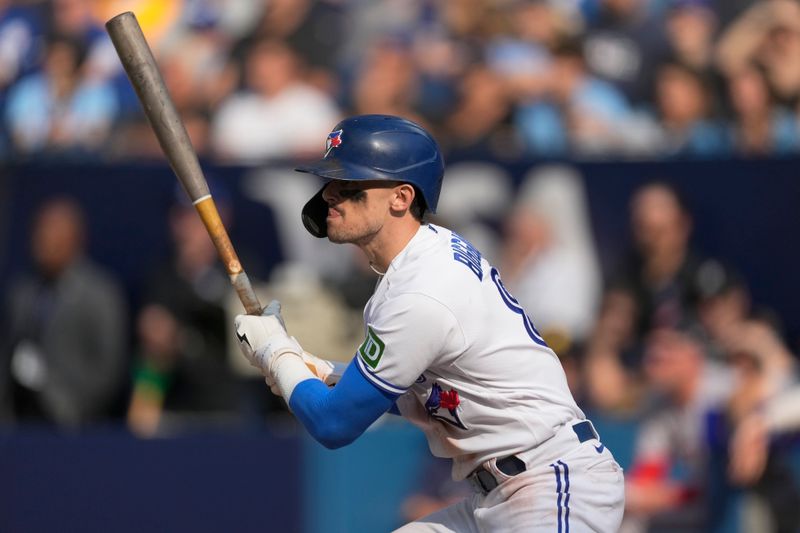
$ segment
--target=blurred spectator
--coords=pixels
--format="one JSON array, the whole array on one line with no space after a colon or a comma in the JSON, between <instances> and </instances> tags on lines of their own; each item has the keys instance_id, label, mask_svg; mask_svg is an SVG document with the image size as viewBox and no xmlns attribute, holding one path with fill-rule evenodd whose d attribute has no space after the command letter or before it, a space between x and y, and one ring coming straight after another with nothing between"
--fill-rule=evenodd
<instances>
[{"instance_id":1,"label":"blurred spectator","mask_svg":"<svg viewBox=\"0 0 800 533\"><path fill-rule=\"evenodd\" d=\"M585 372L589 396L595 407L619 412L639 409L643 386L641 341L655 328L671 328L694 321L696 316L698 270L702 262L689 247L692 220L684 201L675 189L665 183L655 182L640 187L634 194L631 201L631 228L634 246L624 263L613 276L605 295L598 319L587 347Z\"/></svg>"},{"instance_id":2,"label":"blurred spectator","mask_svg":"<svg viewBox=\"0 0 800 533\"><path fill-rule=\"evenodd\" d=\"M1 0L0 5L0 95L21 75L33 68L38 54L39 40L43 30L43 24L40 13L30 6L20 6L11 0Z\"/></svg>"},{"instance_id":3,"label":"blurred spectator","mask_svg":"<svg viewBox=\"0 0 800 533\"><path fill-rule=\"evenodd\" d=\"M555 3L544 0L513 0L504 11L507 18L508 30L496 36L486 47L487 64L499 73L512 77L523 76L527 73L543 73L542 67L548 67L549 52L567 39L576 37L582 28L579 20L569 18L562 8Z\"/></svg>"},{"instance_id":4,"label":"blurred spectator","mask_svg":"<svg viewBox=\"0 0 800 533\"><path fill-rule=\"evenodd\" d=\"M778 103L793 109L800 97L800 4L792 0L764 0L755 3L736 20L720 37L717 53L718 61L721 69L725 74L730 75L753 63L763 69L770 91Z\"/></svg>"},{"instance_id":5,"label":"blurred spectator","mask_svg":"<svg viewBox=\"0 0 800 533\"><path fill-rule=\"evenodd\" d=\"M351 108L354 114L385 114L401 116L425 125L427 121L415 109L420 87L420 79L414 63L410 47L405 43L390 39L373 44L359 69L353 88Z\"/></svg>"},{"instance_id":6,"label":"blurred spectator","mask_svg":"<svg viewBox=\"0 0 800 533\"><path fill-rule=\"evenodd\" d=\"M656 329L649 337L644 360L644 369L648 384L662 399L656 410L643 420L637 436L633 463L626 476L626 518L623 523L623 531L661 531L706 532L721 519L710 515L711 482L709 478L710 444L709 440L715 413L719 413L731 390L730 376L724 369L707 360L702 343L690 330Z\"/></svg>"},{"instance_id":7,"label":"blurred spectator","mask_svg":"<svg viewBox=\"0 0 800 533\"><path fill-rule=\"evenodd\" d=\"M343 29L344 33L340 35L341 44L339 66L345 70L344 77L348 78L348 70L361 63L373 44L387 38L396 38L402 36L410 38L418 32L427 32L431 28L441 34L448 36L447 26L441 13L445 4L450 5L456 2L423 1L415 0L399 2L392 0L350 0L345 3L346 13ZM441 9L438 4L442 4Z\"/></svg>"},{"instance_id":8,"label":"blurred spectator","mask_svg":"<svg viewBox=\"0 0 800 533\"><path fill-rule=\"evenodd\" d=\"M126 360L126 306L119 286L111 276L85 256L86 226L81 208L71 199L54 198L40 206L35 216L31 237L31 251L35 268L12 285L5 306L6 323L0 362L0 395L0 416L7 421L24 423L45 422L61 427L71 428L97 422L109 416L120 389Z\"/></svg>"},{"instance_id":9,"label":"blurred spectator","mask_svg":"<svg viewBox=\"0 0 800 533\"><path fill-rule=\"evenodd\" d=\"M725 351L725 346L746 320L750 319L751 311L751 301L749 291L743 278L730 267L714 259L707 259L700 264L695 275L694 285L698 300L697 307L697 314L700 324L708 336L716 355L721 355Z\"/></svg>"},{"instance_id":10,"label":"blurred spectator","mask_svg":"<svg viewBox=\"0 0 800 533\"><path fill-rule=\"evenodd\" d=\"M636 190L631 200L631 229L634 247L613 284L629 289L636 299L640 314L637 330L640 336L656 327L674 327L678 324L693 320L697 297L694 284L701 261L690 247L689 241L692 229L692 217L685 202L677 190L664 182L654 182L643 186Z\"/></svg>"},{"instance_id":11,"label":"blurred spectator","mask_svg":"<svg viewBox=\"0 0 800 533\"><path fill-rule=\"evenodd\" d=\"M440 11L441 19L448 33L455 39L463 43L469 51L471 57L481 57L483 51L487 44L499 34L507 31L507 18L504 11L508 7L506 3L490 0L439 0L435 3Z\"/></svg>"},{"instance_id":12,"label":"blurred spectator","mask_svg":"<svg viewBox=\"0 0 800 533\"><path fill-rule=\"evenodd\" d=\"M120 70L120 65L109 36L95 15L93 0L50 0L49 19L49 33L66 36L81 43L85 50L85 64L83 70L83 76L92 82L106 80Z\"/></svg>"},{"instance_id":13,"label":"blurred spectator","mask_svg":"<svg viewBox=\"0 0 800 533\"><path fill-rule=\"evenodd\" d=\"M245 89L232 95L221 105L212 123L212 142L218 155L225 160L252 163L274 158L298 157L322 151L324 138L338 119L339 114L331 98L302 80L300 73L302 68L297 57L285 43L274 40L262 40L248 51L244 75Z\"/></svg>"},{"instance_id":14,"label":"blurred spectator","mask_svg":"<svg viewBox=\"0 0 800 533\"><path fill-rule=\"evenodd\" d=\"M8 87L19 79L23 75L36 66L41 45L42 21L42 16L36 9L29 6L16 6L9 0L0 0L0 110L5 111ZM0 120L0 159L6 159L10 158L12 148L5 120Z\"/></svg>"},{"instance_id":15,"label":"blurred spectator","mask_svg":"<svg viewBox=\"0 0 800 533\"><path fill-rule=\"evenodd\" d=\"M465 83L464 79L470 69L470 59L463 45L437 29L426 26L427 31L417 31L411 45L415 64L418 73L420 86L416 107L427 120L438 127L454 111L459 89ZM505 106L501 99L498 103L499 109L504 110Z\"/></svg>"},{"instance_id":16,"label":"blurred spectator","mask_svg":"<svg viewBox=\"0 0 800 533\"><path fill-rule=\"evenodd\" d=\"M658 67L655 80L655 102L659 121L663 129L662 152L667 155L720 156L730 153L730 147L722 127L714 118L713 99L708 77L703 73L676 61L667 61Z\"/></svg>"},{"instance_id":17,"label":"blurred spectator","mask_svg":"<svg viewBox=\"0 0 800 533\"><path fill-rule=\"evenodd\" d=\"M637 329L640 319L640 313L635 296L631 291L621 287L611 287L604 293L596 322L585 349L583 369L583 388L590 406L603 412L618 415L638 414L642 407L642 400L646 392L641 365L641 344Z\"/></svg>"},{"instance_id":18,"label":"blurred spectator","mask_svg":"<svg viewBox=\"0 0 800 533\"><path fill-rule=\"evenodd\" d=\"M671 53L678 61L699 71L703 71L712 68L714 59L714 39L717 26L717 18L707 0L670 0L667 14L666 25L667 36Z\"/></svg>"},{"instance_id":19,"label":"blurred spectator","mask_svg":"<svg viewBox=\"0 0 800 533\"><path fill-rule=\"evenodd\" d=\"M753 66L746 66L729 75L728 84L729 96L734 117L731 127L731 135L737 152L742 155L761 156L772 154L787 154L800 150L800 133L798 121L789 110L775 105L765 78L760 68Z\"/></svg>"},{"instance_id":20,"label":"blurred spectator","mask_svg":"<svg viewBox=\"0 0 800 533\"><path fill-rule=\"evenodd\" d=\"M29 75L21 80L10 89L4 117L10 132L13 144L21 153L28 154L44 151L67 155L85 154L103 146L118 108L112 89L103 82L86 78L83 69L86 52L85 45L79 40L72 37L53 35L48 40L42 72Z\"/></svg>"},{"instance_id":21,"label":"blurred spectator","mask_svg":"<svg viewBox=\"0 0 800 533\"><path fill-rule=\"evenodd\" d=\"M619 126L629 117L630 110L624 97L613 86L590 75L587 70L579 44L575 42L564 42L553 51L553 64L548 76L548 86L545 99L525 102L520 106L515 119L521 136L532 154L549 156L562 155L571 150L581 153L594 153L618 150L624 145L624 129Z\"/></svg>"},{"instance_id":22,"label":"blurred spectator","mask_svg":"<svg viewBox=\"0 0 800 533\"><path fill-rule=\"evenodd\" d=\"M568 167L546 166L537 169L529 176L519 192L515 205L505 222L506 232L501 264L505 284L520 302L548 343L558 353L565 353L570 345L582 342L591 328L597 309L601 286L599 267L594 248L583 185L578 175Z\"/></svg>"},{"instance_id":23,"label":"blurred spectator","mask_svg":"<svg viewBox=\"0 0 800 533\"><path fill-rule=\"evenodd\" d=\"M229 335L224 305L230 289L230 283L219 262L216 250L202 222L188 201L180 200L170 209L169 228L174 247L173 258L151 276L136 324L139 345L133 383L133 392L128 412L128 426L139 435L148 436L160 431L169 431L169 422L180 423L180 419L164 421L164 415L218 414L231 413L237 406L232 380L227 368L226 349ZM214 192L222 214L228 216L224 194L218 185ZM184 195L183 190L176 190L177 194Z\"/></svg>"},{"instance_id":24,"label":"blurred spectator","mask_svg":"<svg viewBox=\"0 0 800 533\"><path fill-rule=\"evenodd\" d=\"M283 41L290 47L306 67L305 78L310 84L326 92L334 91L337 84L334 76L337 68L341 49L345 40L341 37L346 31L345 4L334 0L260 0L262 13L251 30L233 50L233 56L241 59L253 44L265 39L275 39Z\"/></svg>"},{"instance_id":25,"label":"blurred spectator","mask_svg":"<svg viewBox=\"0 0 800 533\"><path fill-rule=\"evenodd\" d=\"M173 37L161 49L159 56L159 63L163 72L164 79L173 101L178 111L185 115L196 111L208 113L211 106L217 105L235 89L237 81L237 72L229 64L227 54L227 44L225 36L212 29L200 29L186 31Z\"/></svg>"},{"instance_id":26,"label":"blurred spectator","mask_svg":"<svg viewBox=\"0 0 800 533\"><path fill-rule=\"evenodd\" d=\"M455 108L446 121L443 138L450 151L471 155L484 154L504 158L519 154L520 148L511 126L511 104L505 85L499 76L484 65L475 65L467 71L458 88L459 95Z\"/></svg>"},{"instance_id":27,"label":"blurred spectator","mask_svg":"<svg viewBox=\"0 0 800 533\"><path fill-rule=\"evenodd\" d=\"M486 48L486 65L507 83L512 94L518 97L535 99L541 97L545 92L552 62L551 51L567 38L575 36L576 30L573 26L554 5L546 1L512 1L508 14L510 30L509 34L499 34Z\"/></svg>"},{"instance_id":28,"label":"blurred spectator","mask_svg":"<svg viewBox=\"0 0 800 533\"><path fill-rule=\"evenodd\" d=\"M746 10L756 3L764 0L715 0L711 2L715 13L719 19L719 27L726 28Z\"/></svg>"},{"instance_id":29,"label":"blurred spectator","mask_svg":"<svg viewBox=\"0 0 800 533\"><path fill-rule=\"evenodd\" d=\"M649 84L653 77L652 67L662 59L668 50L668 46L663 23L652 11L648 0L600 0L600 10L596 17L590 20L585 37L585 55L589 70L599 77L614 84L633 103L638 105L646 101L650 93Z\"/></svg>"},{"instance_id":30,"label":"blurred spectator","mask_svg":"<svg viewBox=\"0 0 800 533\"><path fill-rule=\"evenodd\" d=\"M737 328L730 337L727 348L736 372L737 383L728 404L728 420L734 431L730 446L729 473L733 482L748 489L741 512L743 529L749 531L795 532L800 520L800 489L791 469L792 449L778 438L783 434L800 431L800 396L795 391L799 391L796 360L769 325L758 321L748 321Z\"/></svg>"}]
</instances>

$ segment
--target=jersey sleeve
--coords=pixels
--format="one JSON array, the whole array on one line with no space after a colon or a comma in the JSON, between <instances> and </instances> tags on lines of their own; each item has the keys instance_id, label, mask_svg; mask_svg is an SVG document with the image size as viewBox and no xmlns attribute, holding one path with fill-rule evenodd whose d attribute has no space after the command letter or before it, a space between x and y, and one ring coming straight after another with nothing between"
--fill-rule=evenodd
<instances>
[{"instance_id":1,"label":"jersey sleeve","mask_svg":"<svg viewBox=\"0 0 800 533\"><path fill-rule=\"evenodd\" d=\"M463 351L465 342L463 333L452 311L438 300L423 294L403 294L386 301L367 318L366 337L355 356L357 368L369 382L381 390L395 396L405 393L423 372L443 356Z\"/></svg>"},{"instance_id":2,"label":"jersey sleeve","mask_svg":"<svg viewBox=\"0 0 800 533\"><path fill-rule=\"evenodd\" d=\"M291 410L313 437L324 446L331 449L339 448L352 442L366 430L380 416L393 408L395 398L375 387L355 368L355 363L351 363L346 369L341 379L335 387L331 388L318 379L314 378L304 380L295 387L288 401Z\"/></svg>"}]
</instances>

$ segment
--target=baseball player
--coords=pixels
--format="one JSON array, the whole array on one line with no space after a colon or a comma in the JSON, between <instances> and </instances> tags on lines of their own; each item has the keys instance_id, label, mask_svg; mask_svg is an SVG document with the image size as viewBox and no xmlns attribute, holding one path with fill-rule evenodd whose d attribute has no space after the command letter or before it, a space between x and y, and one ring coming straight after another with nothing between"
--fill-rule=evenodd
<instances>
[{"instance_id":1,"label":"baseball player","mask_svg":"<svg viewBox=\"0 0 800 533\"><path fill-rule=\"evenodd\" d=\"M498 272L469 242L446 228L423 222L424 213L436 210L445 166L436 143L424 129L405 119L381 114L346 118L328 135L325 156L319 163L296 169L323 177L326 185L303 207L302 218L310 234L337 243L353 243L361 249L380 278L364 312L364 340L345 369L306 353L284 327L276 301L260 316L237 316L234 324L243 352L253 365L262 369L273 392L279 393L312 436L328 448L337 448L352 442L386 411L404 416L425 432L433 455L452 459L454 480L469 479L475 490L471 497L399 529L404 532L618 531L624 504L623 472L571 396L562 367L515 298L506 290Z\"/></svg>"}]
</instances>

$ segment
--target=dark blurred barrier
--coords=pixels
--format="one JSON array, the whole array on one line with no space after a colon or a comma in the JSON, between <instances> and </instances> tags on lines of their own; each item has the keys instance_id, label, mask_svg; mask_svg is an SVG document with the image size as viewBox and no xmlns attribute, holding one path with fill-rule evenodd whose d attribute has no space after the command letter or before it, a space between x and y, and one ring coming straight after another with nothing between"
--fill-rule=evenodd
<instances>
[{"instance_id":1,"label":"dark blurred barrier","mask_svg":"<svg viewBox=\"0 0 800 533\"><path fill-rule=\"evenodd\" d=\"M423 435L411 425L393 421L366 433L355 444L336 451L327 451L303 434L301 438L277 437L267 433L209 433L142 441L121 430L95 430L78 435L58 434L42 430L25 429L11 434L0 434L0 528L2 532L100 531L129 532L150 531L318 533L351 533L389 531L402 524L401 506L408 495L442 481L442 471L434 474L426 470L429 455ZM635 422L592 417L600 434L625 469L630 465ZM800 476L800 453L795 454L795 466ZM736 506L727 512L735 524ZM737 531L733 526L718 531Z\"/></svg>"},{"instance_id":2,"label":"dark blurred barrier","mask_svg":"<svg viewBox=\"0 0 800 533\"><path fill-rule=\"evenodd\" d=\"M645 181L656 179L671 181L684 193L695 218L694 242L701 251L728 261L740 269L748 280L756 303L773 307L784 322L793 348L800 339L800 300L793 295L800 294L800 278L791 266L800 264L800 247L794 245L794 233L800 226L800 179L797 174L800 159L775 159L771 160L741 160L602 163L577 164L586 184L597 248L607 274L621 258L629 241L627 208L631 192ZM68 166L42 165L5 169L0 195L4 190L6 208L0 215L0 287L5 286L12 274L27 265L27 238L31 214L43 198L64 192L77 198L88 211L91 235L90 254L122 277L135 303L137 292L144 277L167 253L166 214L178 186L168 167L161 166ZM283 256L272 210L245 196L241 186L248 171L234 168L209 168L207 175L228 186L235 217L229 232L251 277L264 278ZM530 162L488 162L506 175L512 186L518 185L537 164Z\"/></svg>"},{"instance_id":3,"label":"dark blurred barrier","mask_svg":"<svg viewBox=\"0 0 800 533\"><path fill-rule=\"evenodd\" d=\"M404 497L442 479L431 479L424 470L428 453L423 434L405 423L390 423L367 433L350 447L330 452L307 438L278 438L265 433L219 433L142 441L121 430L94 431L72 436L44 431L26 430L0 436L0 532L86 531L191 531L195 532L254 531L322 533L388 531L402 524L400 510ZM609 439L621 445L632 440L633 427L630 423L605 423L603 427ZM627 466L628 450L621 450L620 462Z\"/></svg>"},{"instance_id":4,"label":"dark blurred barrier","mask_svg":"<svg viewBox=\"0 0 800 533\"><path fill-rule=\"evenodd\" d=\"M201 532L250 531L299 532L303 530L301 483L298 473L301 452L298 439L274 437L266 433L200 435L148 441L139 440L120 430L98 431L73 436L43 431L26 430L8 434L0 434L0 532L94 531L98 532L185 531Z\"/></svg>"}]
</instances>

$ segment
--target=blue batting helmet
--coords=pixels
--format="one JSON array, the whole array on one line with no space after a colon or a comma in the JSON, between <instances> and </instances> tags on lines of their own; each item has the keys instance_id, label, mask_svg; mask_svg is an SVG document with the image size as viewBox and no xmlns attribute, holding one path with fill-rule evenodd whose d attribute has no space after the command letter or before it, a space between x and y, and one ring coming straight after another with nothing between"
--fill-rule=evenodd
<instances>
[{"instance_id":1,"label":"blue batting helmet","mask_svg":"<svg viewBox=\"0 0 800 533\"><path fill-rule=\"evenodd\" d=\"M325 178L327 182L331 180L357 181L366 180L385 180L405 182L413 185L421 195L426 208L435 214L444 172L444 162L437 144L431 135L415 123L399 117L386 115L362 115L348 118L338 123L327 137L325 157L313 164L296 168L298 172L306 172ZM322 196L323 187L302 209L303 224L311 234L321 238L327 236L327 205Z\"/></svg>"}]
</instances>

